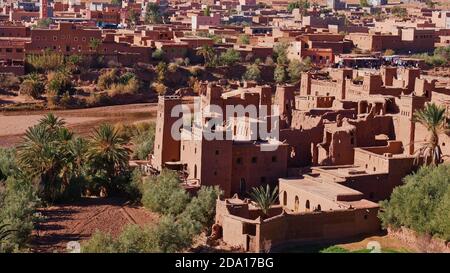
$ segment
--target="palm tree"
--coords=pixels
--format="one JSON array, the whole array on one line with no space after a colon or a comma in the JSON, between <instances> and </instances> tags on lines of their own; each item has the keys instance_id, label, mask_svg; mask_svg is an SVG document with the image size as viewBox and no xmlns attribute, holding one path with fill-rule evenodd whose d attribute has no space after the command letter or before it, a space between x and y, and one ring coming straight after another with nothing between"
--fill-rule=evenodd
<instances>
[{"instance_id":1,"label":"palm tree","mask_svg":"<svg viewBox=\"0 0 450 273\"><path fill-rule=\"evenodd\" d=\"M55 132L59 130L60 128L64 127L66 123L63 119L56 116L52 113L48 113L48 114L39 120L39 125L43 126L46 129L50 131Z\"/></svg>"},{"instance_id":2,"label":"palm tree","mask_svg":"<svg viewBox=\"0 0 450 273\"><path fill-rule=\"evenodd\" d=\"M206 64L207 66L212 64L215 56L215 52L213 48L212 47L208 45L204 45L197 51L197 55L202 56L205 62L205 66Z\"/></svg>"},{"instance_id":3,"label":"palm tree","mask_svg":"<svg viewBox=\"0 0 450 273\"><path fill-rule=\"evenodd\" d=\"M31 179L36 179L39 184L43 186L43 191L44 197L48 200L54 200L61 191L63 186L67 186L72 175L71 167L73 158L69 150L70 144L73 138L73 133L66 128L64 120L51 113L40 119L38 124L32 127L28 128L22 140L17 149L17 160L20 167Z\"/></svg>"},{"instance_id":4,"label":"palm tree","mask_svg":"<svg viewBox=\"0 0 450 273\"><path fill-rule=\"evenodd\" d=\"M256 188L253 188L251 193L250 194L250 195L253 200L261 210L264 215L264 216L268 216L270 207L273 205L277 203L278 195L278 187L276 186L273 191L271 191L270 186L266 184L266 187L260 186Z\"/></svg>"},{"instance_id":5,"label":"palm tree","mask_svg":"<svg viewBox=\"0 0 450 273\"><path fill-rule=\"evenodd\" d=\"M439 134L446 132L448 132L449 124L445 115L445 108L440 107L433 103L428 103L423 110L417 110L414 114L413 121L422 124L428 131L430 135L427 141L423 145L417 152L417 157L423 156L425 160L425 163L430 163L436 165L442 162L442 153L441 149L439 145Z\"/></svg>"},{"instance_id":6,"label":"palm tree","mask_svg":"<svg viewBox=\"0 0 450 273\"><path fill-rule=\"evenodd\" d=\"M24 94L29 96L35 99L37 99L41 96L45 89L45 84L44 84L42 79L39 74L35 73L30 73L22 83L20 86L20 91L19 89L20 94Z\"/></svg>"},{"instance_id":7,"label":"palm tree","mask_svg":"<svg viewBox=\"0 0 450 273\"><path fill-rule=\"evenodd\" d=\"M71 155L72 160L71 161L71 169L74 176L78 177L82 175L83 169L84 164L86 160L86 156L88 148L87 141L83 138L78 137L69 142L68 149Z\"/></svg>"},{"instance_id":8,"label":"palm tree","mask_svg":"<svg viewBox=\"0 0 450 273\"><path fill-rule=\"evenodd\" d=\"M109 124L103 124L98 128L96 128L90 138L88 151L87 154L89 159L92 159L93 164L97 171L106 171L106 175L111 179L127 168L129 159L130 149L126 147L127 141L120 137L119 131Z\"/></svg>"},{"instance_id":9,"label":"palm tree","mask_svg":"<svg viewBox=\"0 0 450 273\"><path fill-rule=\"evenodd\" d=\"M58 176L61 166L61 161L58 144L55 141L54 134L44 126L40 125L36 125L27 129L22 142L17 149L17 158L19 165L30 177L39 179L39 184L43 185L43 191L46 198L54 199L59 189L58 180Z\"/></svg>"},{"instance_id":10,"label":"palm tree","mask_svg":"<svg viewBox=\"0 0 450 273\"><path fill-rule=\"evenodd\" d=\"M89 43L89 45L90 49L96 53L98 53L98 50L102 43L102 39L92 38Z\"/></svg>"}]
</instances>

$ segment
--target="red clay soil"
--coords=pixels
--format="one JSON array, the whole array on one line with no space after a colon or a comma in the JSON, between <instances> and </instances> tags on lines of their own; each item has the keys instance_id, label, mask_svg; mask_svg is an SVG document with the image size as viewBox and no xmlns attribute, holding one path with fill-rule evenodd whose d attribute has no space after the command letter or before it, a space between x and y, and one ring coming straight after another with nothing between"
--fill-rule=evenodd
<instances>
[{"instance_id":1,"label":"red clay soil","mask_svg":"<svg viewBox=\"0 0 450 273\"><path fill-rule=\"evenodd\" d=\"M125 204L123 200L110 198L85 198L75 203L58 205L40 209L45 219L33 232L33 238L31 249L34 252L65 252L67 242L72 241L82 241L90 238L96 230L108 233L114 236L118 236L127 224L138 224L140 227L158 220L158 215L141 207Z\"/></svg>"}]
</instances>

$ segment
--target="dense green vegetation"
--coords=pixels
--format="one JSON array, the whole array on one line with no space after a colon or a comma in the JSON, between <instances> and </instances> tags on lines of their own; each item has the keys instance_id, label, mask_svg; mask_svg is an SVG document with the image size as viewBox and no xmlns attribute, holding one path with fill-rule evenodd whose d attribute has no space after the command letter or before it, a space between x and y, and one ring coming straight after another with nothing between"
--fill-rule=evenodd
<instances>
[{"instance_id":1,"label":"dense green vegetation","mask_svg":"<svg viewBox=\"0 0 450 273\"><path fill-rule=\"evenodd\" d=\"M302 60L293 59L289 61L288 54L289 43L277 43L274 48L273 59L275 59L277 64L274 73L274 79L276 83L280 84L289 82L294 83L298 82L300 79L302 72L310 71L312 67L312 63L311 58L307 57Z\"/></svg>"},{"instance_id":2,"label":"dense green vegetation","mask_svg":"<svg viewBox=\"0 0 450 273\"><path fill-rule=\"evenodd\" d=\"M0 253L5 252L25 251L29 239L34 226L34 223L39 220L39 215L35 214L35 210L40 202L30 181L23 177L19 177L20 173L13 176L9 176L6 180L0 181L0 223L2 236L0 234Z\"/></svg>"},{"instance_id":3,"label":"dense green vegetation","mask_svg":"<svg viewBox=\"0 0 450 273\"><path fill-rule=\"evenodd\" d=\"M391 13L397 17L404 18L408 16L408 12L406 8L405 7L395 6L391 9Z\"/></svg>"},{"instance_id":4,"label":"dense green vegetation","mask_svg":"<svg viewBox=\"0 0 450 273\"><path fill-rule=\"evenodd\" d=\"M247 65L246 71L243 76L243 79L249 81L259 81L261 78L261 72L258 65L257 64L253 64L248 66Z\"/></svg>"},{"instance_id":5,"label":"dense green vegetation","mask_svg":"<svg viewBox=\"0 0 450 273\"><path fill-rule=\"evenodd\" d=\"M101 191L110 195L122 196L134 201L139 201L142 194L142 174L137 170L130 172L128 162L130 157L145 158L152 150L155 128L153 123L144 123L135 125L116 127L106 124L94 129L88 138L77 137L65 125L65 121L52 114L48 114L36 125L28 128L20 144L13 149L0 149L0 252L25 251L33 228L41 218L36 212L36 207L62 201L69 201L79 198L86 193L97 194ZM134 147L133 151L128 147Z\"/></svg>"},{"instance_id":6,"label":"dense green vegetation","mask_svg":"<svg viewBox=\"0 0 450 273\"><path fill-rule=\"evenodd\" d=\"M114 96L120 94L136 94L140 90L141 84L138 78L134 73L129 72L123 73L121 76L116 68L105 72L99 76L97 84L100 89L104 90L109 92L110 96Z\"/></svg>"},{"instance_id":7,"label":"dense green vegetation","mask_svg":"<svg viewBox=\"0 0 450 273\"><path fill-rule=\"evenodd\" d=\"M146 123L114 127L108 124L104 124L94 129L88 138L77 137L65 125L65 121L49 113L35 125L27 130L21 143L14 149L0 149L0 252L26 251L34 226L43 219L35 212L38 206L63 201L65 202L79 198L84 194L98 194L102 192L111 195L125 197L132 202L139 203L161 215L158 223L144 228L136 226L128 226L119 237L114 239L108 235L97 233L83 248L83 252L170 252L179 251L192 245L194 238L202 232L207 232L212 225L215 213L215 202L220 192L219 187L202 187L195 197L191 197L181 186L182 184L176 172L165 170L159 175L145 178L139 169L130 170L128 162L130 158L146 158L152 150L154 138L155 123Z\"/></svg>"},{"instance_id":8,"label":"dense green vegetation","mask_svg":"<svg viewBox=\"0 0 450 273\"><path fill-rule=\"evenodd\" d=\"M287 8L288 13L289 12L291 12L295 9L299 9L300 10L300 14L305 15L307 11L310 6L310 2L307 0L297 0L299 1L290 2Z\"/></svg>"},{"instance_id":9,"label":"dense green vegetation","mask_svg":"<svg viewBox=\"0 0 450 273\"><path fill-rule=\"evenodd\" d=\"M160 10L158 4L149 2L146 6L145 18L144 20L146 24L155 24L162 23L163 21L163 15Z\"/></svg>"},{"instance_id":10,"label":"dense green vegetation","mask_svg":"<svg viewBox=\"0 0 450 273\"><path fill-rule=\"evenodd\" d=\"M439 47L434 50L433 54L424 53L420 54L416 54L412 56L416 58L422 59L426 62L425 63L432 67L437 67L441 66L446 65L450 62L450 46L445 46L447 47Z\"/></svg>"},{"instance_id":11,"label":"dense green vegetation","mask_svg":"<svg viewBox=\"0 0 450 273\"><path fill-rule=\"evenodd\" d=\"M218 187L202 187L195 197L191 198L181 186L177 173L172 171L164 170L161 174L155 177L145 180L141 188L142 198L142 203L148 208L162 215L157 224L155 224L142 228L135 225L131 225L125 228L118 238L113 238L109 235L98 232L87 242L82 246L82 251L90 253L115 252L130 252L134 253L147 252L175 252L180 251L192 245L193 239L202 232L207 230L212 225L215 213L215 202L217 198L221 193Z\"/></svg>"},{"instance_id":12,"label":"dense green vegetation","mask_svg":"<svg viewBox=\"0 0 450 273\"><path fill-rule=\"evenodd\" d=\"M389 201L384 201L381 203L382 209L379 215L384 226L398 227L403 226L421 233L424 233L439 237L446 240L450 240L450 219L449 215L450 207L450 165L443 164L436 167L432 165L419 169L417 173L405 177L403 186L395 188Z\"/></svg>"},{"instance_id":13,"label":"dense green vegetation","mask_svg":"<svg viewBox=\"0 0 450 273\"><path fill-rule=\"evenodd\" d=\"M241 57L239 53L240 52L238 52L232 48L230 48L228 49L220 55L219 59L219 63L223 65L227 65L230 66L240 61Z\"/></svg>"}]
</instances>

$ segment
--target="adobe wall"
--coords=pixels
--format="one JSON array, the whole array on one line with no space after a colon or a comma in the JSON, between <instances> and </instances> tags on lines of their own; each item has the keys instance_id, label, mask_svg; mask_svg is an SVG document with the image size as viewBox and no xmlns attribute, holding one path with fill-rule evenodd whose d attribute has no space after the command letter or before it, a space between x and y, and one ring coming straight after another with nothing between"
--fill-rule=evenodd
<instances>
[{"instance_id":1,"label":"adobe wall","mask_svg":"<svg viewBox=\"0 0 450 273\"><path fill-rule=\"evenodd\" d=\"M299 214L286 214L263 221L259 226L259 248L251 250L254 251L260 251L269 241L272 248L286 243L293 242L304 243L316 241L322 241L345 238L365 234L372 234L380 231L380 222L377 216L378 208L371 208L369 209L362 209L339 211L327 211Z\"/></svg>"},{"instance_id":2,"label":"adobe wall","mask_svg":"<svg viewBox=\"0 0 450 273\"><path fill-rule=\"evenodd\" d=\"M201 175L201 185L210 186L218 185L224 192L224 196L228 197L237 192L233 190L231 176L233 172L232 167L232 141L228 140L217 140L209 141L205 140L200 143L202 144L201 151L200 171Z\"/></svg>"},{"instance_id":3,"label":"adobe wall","mask_svg":"<svg viewBox=\"0 0 450 273\"><path fill-rule=\"evenodd\" d=\"M246 248L247 243L247 234L243 234L244 224L242 220L238 218L234 218L233 216L228 216L223 219L222 227L227 227L222 229L222 233L223 239L227 244L227 245Z\"/></svg>"},{"instance_id":4,"label":"adobe wall","mask_svg":"<svg viewBox=\"0 0 450 273\"><path fill-rule=\"evenodd\" d=\"M392 187L385 187L389 180L388 175L383 173L378 173L376 174L370 174L354 175L348 178L347 178L345 182L341 183L342 185L353 189L359 191L363 193L363 198L372 201L376 202L388 198L392 192Z\"/></svg>"},{"instance_id":5,"label":"adobe wall","mask_svg":"<svg viewBox=\"0 0 450 273\"><path fill-rule=\"evenodd\" d=\"M231 141L225 140L213 140L209 141L203 140L181 140L181 162L186 165L186 170L188 174L188 179L199 180L201 185L210 186L218 185L224 192L224 196L229 198L232 194L231 187L231 153L232 155Z\"/></svg>"},{"instance_id":6,"label":"adobe wall","mask_svg":"<svg viewBox=\"0 0 450 273\"><path fill-rule=\"evenodd\" d=\"M232 148L231 189L232 193L246 194L247 191L264 184L276 185L279 177L284 177L287 173L287 167L288 149L287 145L281 145L274 151L261 151L259 145L243 144L234 144Z\"/></svg>"},{"instance_id":7,"label":"adobe wall","mask_svg":"<svg viewBox=\"0 0 450 273\"><path fill-rule=\"evenodd\" d=\"M287 158L288 166L306 166L311 165L313 158L312 147L316 145L322 141L323 129L323 125L317 125L319 126L309 129L305 129L301 130L291 129L280 130L280 141L284 141L289 144L289 148L287 152Z\"/></svg>"},{"instance_id":8,"label":"adobe wall","mask_svg":"<svg viewBox=\"0 0 450 273\"><path fill-rule=\"evenodd\" d=\"M356 145L359 147L364 147L377 146L379 143L375 138L376 135L383 134L387 135L391 139L395 139L396 133L393 120L391 116L378 116L372 117L368 116L366 119L348 120L346 121L350 124L356 126L356 130L355 134L356 140Z\"/></svg>"},{"instance_id":9,"label":"adobe wall","mask_svg":"<svg viewBox=\"0 0 450 273\"><path fill-rule=\"evenodd\" d=\"M353 163L354 156L353 149L356 145L354 136L355 130L350 131L342 130L337 130L331 133L332 136L329 144L328 157L323 163L327 165L345 165Z\"/></svg>"},{"instance_id":10,"label":"adobe wall","mask_svg":"<svg viewBox=\"0 0 450 273\"><path fill-rule=\"evenodd\" d=\"M344 209L344 206L341 206L328 198L322 197L316 194L313 194L307 191L302 190L299 188L291 186L285 183L280 183L279 188L280 196L279 194L280 201L284 208L288 209L294 212L305 212L317 210L320 205L322 211L332 210L339 209Z\"/></svg>"},{"instance_id":11,"label":"adobe wall","mask_svg":"<svg viewBox=\"0 0 450 273\"><path fill-rule=\"evenodd\" d=\"M310 94L316 96L334 96L339 99L343 99L342 93L344 83L342 82L335 82L319 80L311 80ZM301 95L305 95L307 94L303 94Z\"/></svg>"},{"instance_id":12,"label":"adobe wall","mask_svg":"<svg viewBox=\"0 0 450 273\"><path fill-rule=\"evenodd\" d=\"M154 165L158 170L162 169L165 162L170 161L180 161L180 141L173 138L171 132L172 126L180 117L171 117L172 108L182 103L180 97L166 97L160 96L158 102L155 137L154 148L155 163Z\"/></svg>"},{"instance_id":13,"label":"adobe wall","mask_svg":"<svg viewBox=\"0 0 450 273\"><path fill-rule=\"evenodd\" d=\"M380 155L384 155L386 153L395 154L399 154L403 153L404 149L403 150L403 145L401 141L388 141L387 145L383 146L365 147L364 146L364 150Z\"/></svg>"}]
</instances>

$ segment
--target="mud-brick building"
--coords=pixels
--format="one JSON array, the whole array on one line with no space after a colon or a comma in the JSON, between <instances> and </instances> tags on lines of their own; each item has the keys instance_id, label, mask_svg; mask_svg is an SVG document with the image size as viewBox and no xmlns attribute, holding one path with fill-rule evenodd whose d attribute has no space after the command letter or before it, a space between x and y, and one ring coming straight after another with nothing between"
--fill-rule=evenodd
<instances>
[{"instance_id":1,"label":"mud-brick building","mask_svg":"<svg viewBox=\"0 0 450 273\"><path fill-rule=\"evenodd\" d=\"M30 38L0 37L0 73L12 73L16 75L23 75L25 72L24 62L25 60L25 43L29 41Z\"/></svg>"},{"instance_id":2,"label":"mud-brick building","mask_svg":"<svg viewBox=\"0 0 450 273\"><path fill-rule=\"evenodd\" d=\"M175 139L172 134L173 126L180 117L172 117L171 112L174 106L181 105L180 97L159 97L154 153L152 163L157 170L164 168L177 168L185 171L187 182L196 185L219 185L224 192L225 196L229 197L236 193L244 196L253 187L268 184L275 186L279 177L285 176L287 172L287 145L276 140L265 139L259 136L259 126L261 126L261 118L254 118L235 113L226 113L227 106L240 105L244 107L253 106L258 110L260 105L271 106L271 87L262 87L251 89L244 89L227 92L222 92L221 87L210 85L200 99L205 103L204 107L214 105L225 110L220 116L215 112L205 112L202 120L198 121L201 126L193 129L189 138ZM219 125L214 129L216 134L221 134L222 138L207 139L203 132L213 117L219 120ZM232 138L225 138L228 134ZM271 149L274 145L277 149Z\"/></svg>"},{"instance_id":3,"label":"mud-brick building","mask_svg":"<svg viewBox=\"0 0 450 273\"><path fill-rule=\"evenodd\" d=\"M257 252L273 250L290 244L326 242L362 235L368 235L376 233L380 230L380 223L377 216L379 207L375 202L387 198L395 187L401 183L401 178L415 170L414 157L403 154L403 147L400 141L392 141L385 146L362 148L355 148L355 163L350 165L313 167L311 172L305 173L291 177L279 179L279 204L272 207L267 215L263 215L260 209L253 203L247 200L241 200L236 196L230 199L217 200L216 209L216 224L222 228L223 240L229 245L242 248L247 251Z\"/></svg>"},{"instance_id":4,"label":"mud-brick building","mask_svg":"<svg viewBox=\"0 0 450 273\"><path fill-rule=\"evenodd\" d=\"M378 208L377 204L361 198L361 193L339 185L320 181L310 178L299 181L295 179L286 179L280 180L280 192L282 186L282 204L272 207L268 216L264 216L258 208L249 201L236 198L222 200L218 200L216 206L216 224L222 227L223 241L228 245L241 248L246 251L255 252L263 252L272 251L291 244L324 242L366 234L372 234L379 231Z\"/></svg>"},{"instance_id":5,"label":"mud-brick building","mask_svg":"<svg viewBox=\"0 0 450 273\"><path fill-rule=\"evenodd\" d=\"M51 50L60 52L66 55L79 54L90 54L96 50L91 47L91 41L95 39L102 41L102 35L101 30L95 29L86 29L79 27L71 23L60 23L56 29L33 29L31 32L31 42L26 44L26 54L39 54L46 50Z\"/></svg>"}]
</instances>

